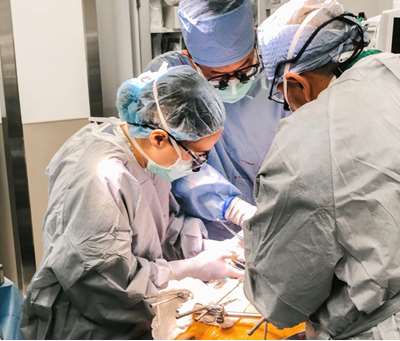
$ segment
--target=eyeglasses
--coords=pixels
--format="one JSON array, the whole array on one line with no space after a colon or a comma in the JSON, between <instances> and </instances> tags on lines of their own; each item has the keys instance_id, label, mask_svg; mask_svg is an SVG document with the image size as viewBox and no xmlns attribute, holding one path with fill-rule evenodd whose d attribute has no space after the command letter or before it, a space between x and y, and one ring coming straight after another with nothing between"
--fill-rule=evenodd
<instances>
[{"instance_id":1,"label":"eyeglasses","mask_svg":"<svg viewBox=\"0 0 400 341\"><path fill-rule=\"evenodd\" d=\"M343 72L343 69L353 61L363 50L367 43L364 40L364 33L363 29L360 24L349 18L357 19L357 16L350 13L345 13L341 15L331 19L324 23L315 30L308 39L299 52L294 58L282 61L278 63L275 69L274 78L272 82L268 99L281 104L285 104L285 100L283 94L277 90L276 85L281 71L287 63L293 64L299 61L306 50L320 31L328 25L335 21L340 21L351 26L356 25L360 38L359 42L355 41L355 49L350 57L344 62L339 64L337 67L338 78Z\"/></svg>"},{"instance_id":2,"label":"eyeglasses","mask_svg":"<svg viewBox=\"0 0 400 341\"><path fill-rule=\"evenodd\" d=\"M259 72L261 64L259 55L256 49L257 62L251 65L240 68L230 73L226 73L214 76L207 79L210 83L212 85L216 88L220 90L225 90L229 85L229 81L232 79L237 79L241 83L246 83Z\"/></svg>"},{"instance_id":3,"label":"eyeglasses","mask_svg":"<svg viewBox=\"0 0 400 341\"><path fill-rule=\"evenodd\" d=\"M126 122L130 125L136 126L137 127L141 127L153 130L159 129L165 131L163 132L167 133L168 137L172 140L189 155L192 159L192 171L195 172L199 172L202 166L208 161L209 151L205 152L197 153L191 150L185 146L167 131L165 129L155 126L147 124L141 124L129 122Z\"/></svg>"},{"instance_id":4,"label":"eyeglasses","mask_svg":"<svg viewBox=\"0 0 400 341\"><path fill-rule=\"evenodd\" d=\"M184 146L184 145L167 132L166 132L170 138L176 142L176 144L189 154L192 159L192 171L195 172L199 172L201 168L208 160L209 155L209 151L205 152L197 153Z\"/></svg>"},{"instance_id":5,"label":"eyeglasses","mask_svg":"<svg viewBox=\"0 0 400 341\"><path fill-rule=\"evenodd\" d=\"M272 92L274 93L268 97L270 99L277 103L285 105L284 106L284 110L289 111L290 111L290 109L289 105L286 100L282 92L276 89L276 92ZM297 87L302 88L302 87L299 83L290 81L287 81L288 87Z\"/></svg>"}]
</instances>

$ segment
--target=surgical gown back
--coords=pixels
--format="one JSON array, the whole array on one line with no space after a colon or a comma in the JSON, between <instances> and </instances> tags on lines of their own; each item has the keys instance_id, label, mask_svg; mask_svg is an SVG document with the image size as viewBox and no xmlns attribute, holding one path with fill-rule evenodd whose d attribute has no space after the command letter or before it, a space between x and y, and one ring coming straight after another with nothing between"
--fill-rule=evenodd
<instances>
[{"instance_id":1,"label":"surgical gown back","mask_svg":"<svg viewBox=\"0 0 400 341\"><path fill-rule=\"evenodd\" d=\"M256 188L258 213L245 226L246 268L245 292L261 313L279 327L287 327L309 319L315 328L329 337L335 337L343 333L362 317L374 316L379 323L379 316L371 315L400 294L400 60L400 55L380 54L363 59L337 79L313 101L307 104L283 121L270 152L259 173Z\"/></svg>"}]
</instances>

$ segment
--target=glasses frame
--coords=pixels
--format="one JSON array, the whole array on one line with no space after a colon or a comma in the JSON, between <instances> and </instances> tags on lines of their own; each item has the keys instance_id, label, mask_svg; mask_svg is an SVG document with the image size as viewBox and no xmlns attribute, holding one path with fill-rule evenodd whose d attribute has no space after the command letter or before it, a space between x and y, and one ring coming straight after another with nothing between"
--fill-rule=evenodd
<instances>
[{"instance_id":1,"label":"glasses frame","mask_svg":"<svg viewBox=\"0 0 400 341\"><path fill-rule=\"evenodd\" d=\"M264 69L262 62L262 58L259 53L257 46L257 42L255 42L254 47L255 53L257 58L257 62L251 65L242 67L232 72L222 74L207 78L208 82L220 79L219 84L214 87L220 90L225 90L229 86L229 82L232 78L236 78L242 83L246 83L253 77ZM243 72L245 71L254 67L254 71L250 74Z\"/></svg>"},{"instance_id":2,"label":"glasses frame","mask_svg":"<svg viewBox=\"0 0 400 341\"><path fill-rule=\"evenodd\" d=\"M155 126L147 124L141 124L130 122L126 122L130 125L134 125L133 126L145 128L153 130L159 129L165 132L168 136L171 139L180 147L187 153L189 154L192 159L192 171L195 172L199 172L202 166L208 161L209 151L205 152L203 152L201 157L195 154L195 153L185 146L167 131L165 129Z\"/></svg>"},{"instance_id":3,"label":"glasses frame","mask_svg":"<svg viewBox=\"0 0 400 341\"><path fill-rule=\"evenodd\" d=\"M234 78L238 79L240 83L246 83L259 72L261 64L260 58L259 57L257 53L258 62L254 64L247 66L241 68L230 73L227 73L211 77L207 79L208 82L212 81L219 80L219 84L214 86L216 88L220 90L225 90L229 85L229 81ZM251 70L253 67L254 71L250 73L246 73L245 71L247 70Z\"/></svg>"},{"instance_id":4,"label":"glasses frame","mask_svg":"<svg viewBox=\"0 0 400 341\"><path fill-rule=\"evenodd\" d=\"M300 59L313 40L317 35L320 31L328 25L335 21L339 21L343 22L352 26L356 25L357 29L360 34L361 40L355 47L353 54L344 62L339 64L337 68L339 77L343 73L342 68L347 64L351 63L354 59L358 57L365 47L366 43L364 39L364 31L361 25L350 19L350 18L357 19L357 16L351 13L344 13L341 15L333 18L327 21L318 27L311 35L307 40L297 55L293 58L280 61L276 66L273 81L271 85L269 94L268 99L280 104L284 104L286 100L280 100L276 99L274 92L275 84L278 78L282 67L289 63L293 64L300 60Z\"/></svg>"}]
</instances>

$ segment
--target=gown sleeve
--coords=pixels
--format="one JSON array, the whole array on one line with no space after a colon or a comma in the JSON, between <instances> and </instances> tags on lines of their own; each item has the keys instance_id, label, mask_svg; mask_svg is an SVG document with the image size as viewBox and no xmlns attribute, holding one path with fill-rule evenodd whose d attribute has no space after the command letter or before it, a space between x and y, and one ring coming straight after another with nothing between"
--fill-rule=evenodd
<instances>
[{"instance_id":1,"label":"gown sleeve","mask_svg":"<svg viewBox=\"0 0 400 341\"><path fill-rule=\"evenodd\" d=\"M60 211L50 211L57 216L51 219L58 219L59 231L64 231L50 247L45 264L46 268L52 272L75 308L88 319L100 324L113 326L139 323L151 319L152 311L144 300L144 296L155 293L161 288L165 287L170 277L171 271L169 264L164 258L150 260L133 254L134 234L132 228L140 232L145 226L131 226L133 219L132 214L134 202L139 199L139 187L128 178L124 172L118 172L118 167L124 167L114 162L109 168L118 173L109 180L86 171L75 175L80 183L72 184L65 195L65 201ZM46 284L46 277L33 279L33 286ZM54 196L58 193L50 193ZM39 272L44 276L45 272Z\"/></svg>"},{"instance_id":2,"label":"gown sleeve","mask_svg":"<svg viewBox=\"0 0 400 341\"><path fill-rule=\"evenodd\" d=\"M300 134L284 127L277 137L271 150L258 175L256 185L257 213L244 227L246 261L245 292L248 298L269 321L282 328L290 327L308 319L324 302L330 294L336 265L343 256L343 252L335 237L335 228L334 209L332 201L332 190L329 151L322 152L317 148L319 159L316 163L315 152L304 139L304 146L298 144ZM319 143L323 145L327 137L321 132ZM315 140L316 136L310 138Z\"/></svg>"}]
</instances>

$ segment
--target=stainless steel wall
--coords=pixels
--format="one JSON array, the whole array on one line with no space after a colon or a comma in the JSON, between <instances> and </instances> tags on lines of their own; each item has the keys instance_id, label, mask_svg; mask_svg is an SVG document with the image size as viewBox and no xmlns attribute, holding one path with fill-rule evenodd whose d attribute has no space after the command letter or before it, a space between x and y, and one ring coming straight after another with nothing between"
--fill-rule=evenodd
<instances>
[{"instance_id":1,"label":"stainless steel wall","mask_svg":"<svg viewBox=\"0 0 400 341\"><path fill-rule=\"evenodd\" d=\"M5 275L14 282L18 282L18 276L16 252L15 253L13 228L11 216L11 210L8 186L5 152L3 138L2 124L0 122L0 263L4 264Z\"/></svg>"},{"instance_id":2,"label":"stainless steel wall","mask_svg":"<svg viewBox=\"0 0 400 341\"><path fill-rule=\"evenodd\" d=\"M43 256L42 228L43 220L47 205L47 178L45 174L46 167L51 158L66 139L86 124L88 116L102 116L103 112L98 41L96 4L95 0L65 0L56 4L47 0L37 0L34 7L24 0L0 0L0 61L3 78L0 82L0 105L2 116L0 140L0 262L4 264L6 275L16 282L21 289L25 289ZM4 147L1 142L4 134Z\"/></svg>"},{"instance_id":3,"label":"stainless steel wall","mask_svg":"<svg viewBox=\"0 0 400 341\"><path fill-rule=\"evenodd\" d=\"M83 17L85 33L88 76L89 95L91 116L104 116L103 107L102 88L100 66L99 43L97 19L97 11L96 0L83 0L82 4L83 10Z\"/></svg>"},{"instance_id":4,"label":"stainless steel wall","mask_svg":"<svg viewBox=\"0 0 400 341\"><path fill-rule=\"evenodd\" d=\"M28 183L26 167L19 95L13 35L13 29L11 15L11 7L10 0L0 0L0 60L3 85L4 112L2 114L2 121L4 148L4 152L6 164L6 173L1 176L6 176L9 193L9 214L12 224L12 231L14 246L13 254L1 256L7 258L4 262L9 264L10 258L15 257L16 273L16 280L21 289L31 278L35 269L34 261L35 260L31 220ZM4 233L9 235L8 225L5 221L1 226ZM5 269L6 273L11 270Z\"/></svg>"}]
</instances>

